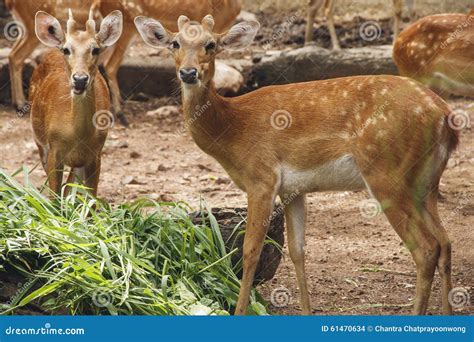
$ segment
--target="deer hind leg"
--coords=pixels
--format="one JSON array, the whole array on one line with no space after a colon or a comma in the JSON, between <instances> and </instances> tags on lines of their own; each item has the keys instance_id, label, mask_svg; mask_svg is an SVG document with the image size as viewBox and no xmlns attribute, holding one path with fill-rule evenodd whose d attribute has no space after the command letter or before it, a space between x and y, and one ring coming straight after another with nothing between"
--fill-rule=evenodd
<instances>
[{"instance_id":1,"label":"deer hind leg","mask_svg":"<svg viewBox=\"0 0 474 342\"><path fill-rule=\"evenodd\" d=\"M30 34L35 31L30 29L25 26L25 31L23 35L14 45L8 57L9 61L9 69L11 85L12 99L12 103L19 111L25 106L26 102L23 87L22 73L25 61L31 54L38 44L37 39L34 34Z\"/></svg>"},{"instance_id":2,"label":"deer hind leg","mask_svg":"<svg viewBox=\"0 0 474 342\"><path fill-rule=\"evenodd\" d=\"M131 26L124 23L124 27L121 36L115 45L112 53L108 60L105 63L105 68L111 94L112 106L115 115L124 126L128 126L128 122L122 110L121 102L122 100L117 78L118 71L123 60L124 55L135 33L135 29L132 24Z\"/></svg>"},{"instance_id":3,"label":"deer hind leg","mask_svg":"<svg viewBox=\"0 0 474 342\"><path fill-rule=\"evenodd\" d=\"M426 314L434 273L440 257L441 245L431 231L433 227L430 227L431 222L426 220L425 214L426 200L419 200L410 194L413 191L401 184L388 184L390 179L380 177L380 175L365 175L365 179L371 192L379 202L381 207L388 219L390 223L409 250L415 262L417 271L416 290L414 305L414 313L420 315Z\"/></svg>"},{"instance_id":4,"label":"deer hind leg","mask_svg":"<svg viewBox=\"0 0 474 342\"><path fill-rule=\"evenodd\" d=\"M274 205L275 195L272 188L271 191L265 190L257 192L259 190L253 190L256 192L248 193L248 210L247 223L244 240L243 251L243 273L239 295L235 313L237 315L244 315L248 306L250 293L254 278L255 273L260 257L264 241L268 228L270 219Z\"/></svg>"},{"instance_id":5,"label":"deer hind leg","mask_svg":"<svg viewBox=\"0 0 474 342\"><path fill-rule=\"evenodd\" d=\"M424 216L427 222L431 232L440 245L440 255L438 261L438 270L441 280L441 285L442 307L443 305L442 311L444 315L452 315L452 307L449 301L449 293L452 289L451 268L451 243L446 231L442 225L438 212L437 206L438 194L437 190L429 194L426 208L424 212Z\"/></svg>"},{"instance_id":6,"label":"deer hind leg","mask_svg":"<svg viewBox=\"0 0 474 342\"><path fill-rule=\"evenodd\" d=\"M311 309L306 277L305 268L305 253L304 249L305 241L306 211L306 206L305 195L300 195L285 206L285 215L287 226L288 244L290 257L294 265L301 297L301 304L303 314L307 315L311 314Z\"/></svg>"},{"instance_id":7,"label":"deer hind leg","mask_svg":"<svg viewBox=\"0 0 474 342\"><path fill-rule=\"evenodd\" d=\"M334 1L332 0L326 0L324 11L325 16L327 21L328 28L330 35L333 49L336 50L340 50L340 47L337 35L335 28L333 12L334 6Z\"/></svg>"},{"instance_id":8,"label":"deer hind leg","mask_svg":"<svg viewBox=\"0 0 474 342\"><path fill-rule=\"evenodd\" d=\"M312 42L313 38L313 32L314 20L317 13L324 3L324 0L309 0L308 3L308 10L306 27L305 32L305 44L308 44Z\"/></svg>"}]
</instances>

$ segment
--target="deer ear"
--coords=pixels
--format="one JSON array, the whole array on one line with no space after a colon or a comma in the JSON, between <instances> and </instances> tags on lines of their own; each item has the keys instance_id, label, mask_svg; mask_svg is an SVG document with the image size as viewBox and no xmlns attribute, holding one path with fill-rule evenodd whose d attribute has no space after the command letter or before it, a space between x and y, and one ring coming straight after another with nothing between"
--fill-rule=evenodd
<instances>
[{"instance_id":1,"label":"deer ear","mask_svg":"<svg viewBox=\"0 0 474 342\"><path fill-rule=\"evenodd\" d=\"M116 43L120 37L122 33L123 23L123 16L121 12L117 10L115 10L108 15L103 19L101 23L99 32L97 33L96 38L99 44L103 46L110 46Z\"/></svg>"},{"instance_id":2,"label":"deer ear","mask_svg":"<svg viewBox=\"0 0 474 342\"><path fill-rule=\"evenodd\" d=\"M259 22L253 21L244 21L235 25L226 33L222 34L219 40L220 45L224 48L237 49L241 49L246 47L250 45L253 41L260 26Z\"/></svg>"},{"instance_id":3,"label":"deer ear","mask_svg":"<svg viewBox=\"0 0 474 342\"><path fill-rule=\"evenodd\" d=\"M148 17L142 16L137 16L134 20L135 25L140 35L145 42L150 46L155 48L166 47L168 46L172 38L173 34L164 28L162 24L158 21Z\"/></svg>"},{"instance_id":4,"label":"deer ear","mask_svg":"<svg viewBox=\"0 0 474 342\"><path fill-rule=\"evenodd\" d=\"M47 46L52 47L59 47L63 45L65 40L65 36L60 24L58 20L54 17L47 13L43 11L38 11L35 16L35 31L36 35L41 42Z\"/></svg>"}]
</instances>

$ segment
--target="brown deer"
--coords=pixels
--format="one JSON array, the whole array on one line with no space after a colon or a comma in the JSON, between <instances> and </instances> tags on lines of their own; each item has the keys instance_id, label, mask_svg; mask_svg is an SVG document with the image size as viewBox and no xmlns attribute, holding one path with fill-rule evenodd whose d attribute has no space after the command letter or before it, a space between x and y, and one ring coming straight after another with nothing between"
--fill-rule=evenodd
<instances>
[{"instance_id":1,"label":"brown deer","mask_svg":"<svg viewBox=\"0 0 474 342\"><path fill-rule=\"evenodd\" d=\"M403 31L395 42L393 53L393 58L401 75L408 76L428 86L442 96L457 95L474 97L474 68L472 64L474 60L474 8L467 14L461 14L457 13L432 15L421 19L414 23Z\"/></svg>"},{"instance_id":2,"label":"brown deer","mask_svg":"<svg viewBox=\"0 0 474 342\"><path fill-rule=\"evenodd\" d=\"M58 18L65 21L67 17L67 11L69 7L74 10L76 18L80 24L86 22L90 8L98 3L98 0L64 0L59 4L53 0L37 0L33 1L15 0L6 0L5 5L17 22L18 27L11 28L16 36L15 42L8 56L11 87L12 104L19 110L25 109L26 101L23 89L22 73L24 65L25 59L29 57L34 50L40 43L35 34L35 15L38 10L43 10ZM98 17L98 12L94 14Z\"/></svg>"},{"instance_id":3,"label":"brown deer","mask_svg":"<svg viewBox=\"0 0 474 342\"><path fill-rule=\"evenodd\" d=\"M102 150L110 123L106 120L112 120L108 111L110 106L108 87L98 69L98 57L105 47L113 45L119 38L122 28L122 14L118 11L111 12L103 21L97 34L91 10L85 31L78 30L71 10L67 24L67 32L64 33L58 20L46 12L40 11L35 16L35 30L39 40L48 47L54 47L58 49L47 54L38 68L34 71L30 85L31 117L35 140L38 147L42 163L48 177L49 187L58 194L61 190L64 166L71 166L68 182L72 181L75 174L92 190L92 194L96 195L99 180Z\"/></svg>"},{"instance_id":4,"label":"brown deer","mask_svg":"<svg viewBox=\"0 0 474 342\"><path fill-rule=\"evenodd\" d=\"M100 9L102 13L108 13L113 10L120 10L124 15L124 27L123 32L113 51L105 62L105 70L106 68L112 99L112 107L117 116L124 125L127 125L127 121L121 109L121 96L117 78L117 74L125 53L136 32L133 21L136 16L141 15L156 17L162 22L164 26L171 30L176 30L176 20L180 14L184 14L188 16L193 20L200 21L206 14L210 13L216 16L216 31L221 32L225 31L233 24L241 9L241 0L156 0L152 1L142 0L119 0L115 1L101 1Z\"/></svg>"},{"instance_id":5,"label":"brown deer","mask_svg":"<svg viewBox=\"0 0 474 342\"><path fill-rule=\"evenodd\" d=\"M193 139L200 148L219 162L237 185L248 194L248 215L243 251L243 276L235 314L244 314L248 305L250 291L276 197L293 198L285 207L290 257L294 263L301 296L303 312L308 315L311 311L304 264L304 255L306 211L305 194L310 192L367 189L376 198L388 220L409 249L416 264L417 276L414 310L415 314L426 314L434 273L437 266L441 276L443 308L445 314L452 313L448 297L451 287L451 245L437 212L437 192L439 181L451 153L457 145L458 135L448 124L449 109L446 103L430 90L410 79L396 76L360 76L265 87L238 97L224 98L217 94L213 83L215 56L224 49L236 49L248 46L254 38L259 27L258 22L241 22L222 35L215 33L213 16L208 15L198 24L181 15L178 20L178 32L170 32L158 21L145 17L137 17L134 22L144 41L156 48L166 47L172 51L176 64L176 72L181 84L184 115ZM195 113L196 108L204 109Z\"/></svg>"}]
</instances>

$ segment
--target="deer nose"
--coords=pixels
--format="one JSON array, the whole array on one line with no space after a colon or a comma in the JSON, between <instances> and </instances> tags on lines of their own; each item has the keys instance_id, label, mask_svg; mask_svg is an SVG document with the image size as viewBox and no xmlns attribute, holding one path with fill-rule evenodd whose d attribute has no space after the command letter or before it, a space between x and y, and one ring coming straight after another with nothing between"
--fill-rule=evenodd
<instances>
[{"instance_id":1,"label":"deer nose","mask_svg":"<svg viewBox=\"0 0 474 342\"><path fill-rule=\"evenodd\" d=\"M89 80L89 76L85 74L74 74L73 76L74 86L75 88L80 89L85 89L87 85Z\"/></svg>"},{"instance_id":2,"label":"deer nose","mask_svg":"<svg viewBox=\"0 0 474 342\"><path fill-rule=\"evenodd\" d=\"M180 78L183 82L191 84L195 84L197 81L197 77L198 73L196 68L183 68L179 70L179 72Z\"/></svg>"}]
</instances>

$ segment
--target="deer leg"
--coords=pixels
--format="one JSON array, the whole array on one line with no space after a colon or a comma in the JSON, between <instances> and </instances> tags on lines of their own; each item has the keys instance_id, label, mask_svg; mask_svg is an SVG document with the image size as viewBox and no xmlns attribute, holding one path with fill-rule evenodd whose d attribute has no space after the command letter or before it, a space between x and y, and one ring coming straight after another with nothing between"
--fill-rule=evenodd
<instances>
[{"instance_id":1,"label":"deer leg","mask_svg":"<svg viewBox=\"0 0 474 342\"><path fill-rule=\"evenodd\" d=\"M327 0L325 6L325 15L327 22L328 28L330 35L333 49L336 50L340 50L340 47L335 28L333 13L333 0Z\"/></svg>"},{"instance_id":2,"label":"deer leg","mask_svg":"<svg viewBox=\"0 0 474 342\"><path fill-rule=\"evenodd\" d=\"M115 45L112 53L109 59L105 63L105 67L109 83L110 91L111 92L112 106L115 115L124 126L128 126L128 122L122 110L120 89L118 83L117 76L120 65L122 63L124 55L135 33L135 28L133 26L127 26L125 22L121 36Z\"/></svg>"},{"instance_id":3,"label":"deer leg","mask_svg":"<svg viewBox=\"0 0 474 342\"><path fill-rule=\"evenodd\" d=\"M288 244L290 256L295 268L301 299L302 312L306 315L311 314L311 309L305 270L305 253L304 248L305 240L306 208L305 195L300 195L285 206L285 215L287 226Z\"/></svg>"},{"instance_id":4,"label":"deer leg","mask_svg":"<svg viewBox=\"0 0 474 342\"><path fill-rule=\"evenodd\" d=\"M446 231L442 225L438 212L437 207L438 191L436 190L431 193L429 197L426 209L425 208L424 216L430 228L430 231L437 240L440 245L440 255L438 261L438 270L441 280L441 291L443 311L442 311L444 315L452 315L452 307L449 301L449 293L452 289L451 268L451 243Z\"/></svg>"},{"instance_id":5,"label":"deer leg","mask_svg":"<svg viewBox=\"0 0 474 342\"><path fill-rule=\"evenodd\" d=\"M317 13L319 9L322 5L323 4L321 0L309 0L308 5L308 10L306 26L305 33L305 45L311 43L313 39L313 32L314 20Z\"/></svg>"},{"instance_id":6,"label":"deer leg","mask_svg":"<svg viewBox=\"0 0 474 342\"><path fill-rule=\"evenodd\" d=\"M54 192L59 195L61 191L62 180L63 176L63 169L64 165L62 161L58 156L57 151L49 151L47 159L47 170L48 184L50 188Z\"/></svg>"},{"instance_id":7,"label":"deer leg","mask_svg":"<svg viewBox=\"0 0 474 342\"><path fill-rule=\"evenodd\" d=\"M394 9L394 13L393 34L393 42L394 44L399 34L400 29L400 25L402 17L403 4L403 0L393 0Z\"/></svg>"},{"instance_id":8,"label":"deer leg","mask_svg":"<svg viewBox=\"0 0 474 342\"><path fill-rule=\"evenodd\" d=\"M30 56L33 51L38 44L37 38L33 35L29 35L29 31L25 28L24 36L15 43L8 57L9 61L9 69L11 85L12 99L12 104L19 110L23 108L26 103L25 94L24 96L22 73L24 65L25 59Z\"/></svg>"},{"instance_id":9,"label":"deer leg","mask_svg":"<svg viewBox=\"0 0 474 342\"><path fill-rule=\"evenodd\" d=\"M376 174L365 175L365 179L371 191L380 204L390 223L409 250L415 262L417 271L416 290L414 305L414 313L418 315L422 315L426 314L434 274L440 254L440 245L430 230L429 224L423 216L423 212L424 202L408 195L412 193L410 189L403 186L399 183L391 185L388 179ZM397 174L392 174L393 177L398 178Z\"/></svg>"},{"instance_id":10,"label":"deer leg","mask_svg":"<svg viewBox=\"0 0 474 342\"><path fill-rule=\"evenodd\" d=\"M84 167L85 178L83 180L86 186L91 189L91 192L93 196L97 195L98 186L100 174L101 161L100 158L98 158L92 162Z\"/></svg>"},{"instance_id":11,"label":"deer leg","mask_svg":"<svg viewBox=\"0 0 474 342\"><path fill-rule=\"evenodd\" d=\"M274 205L275 194L271 191L258 193L256 192L248 194L248 210L247 223L244 240L243 251L243 273L239 295L235 313L237 315L244 315L248 306L250 293L254 278L255 273L260 256Z\"/></svg>"}]
</instances>

